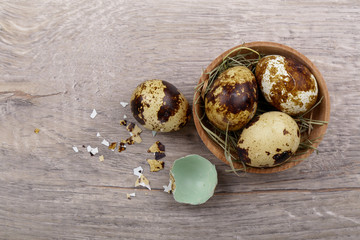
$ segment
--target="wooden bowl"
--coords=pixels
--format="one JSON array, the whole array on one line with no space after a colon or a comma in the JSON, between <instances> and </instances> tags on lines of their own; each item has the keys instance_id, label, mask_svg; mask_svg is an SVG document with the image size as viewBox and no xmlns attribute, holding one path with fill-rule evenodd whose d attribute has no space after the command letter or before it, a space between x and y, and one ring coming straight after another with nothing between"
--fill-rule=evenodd
<instances>
[{"instance_id":1,"label":"wooden bowl","mask_svg":"<svg viewBox=\"0 0 360 240\"><path fill-rule=\"evenodd\" d=\"M287 46L281 44L270 42L250 42L235 47L226 51L212 61L208 67L204 71L200 78L199 83L207 81L208 77L208 73L222 62L224 57L225 57L230 53L231 56L239 52L234 50L240 47L245 47L250 48L262 54L267 55L274 54L292 58L298 61L304 65L310 70L317 80L319 90L318 99L323 98L321 102L312 112L312 119L327 121L329 121L330 115L330 101L326 83L318 69L315 66L309 59L297 51ZM194 96L193 113L195 125L198 133L200 137L209 150L218 158L227 164L229 164L224 155L224 151L217 143L212 140L204 130L201 125L198 118L196 116L196 112L200 115L204 113L203 107L204 103L200 95L199 91L196 91ZM301 155L292 157L288 161L281 165L269 168L257 168L246 166L246 172L257 173L273 173L285 170L295 166L310 155L315 150L311 149ZM314 128L309 135L309 139L318 139L318 141L311 146L317 148L327 129L327 124L319 126L314 126ZM233 162L234 167L239 169L243 168L242 162ZM206 124L207 119L206 118L201 121ZM247 50L242 49L241 51L246 52Z\"/></svg>"}]
</instances>

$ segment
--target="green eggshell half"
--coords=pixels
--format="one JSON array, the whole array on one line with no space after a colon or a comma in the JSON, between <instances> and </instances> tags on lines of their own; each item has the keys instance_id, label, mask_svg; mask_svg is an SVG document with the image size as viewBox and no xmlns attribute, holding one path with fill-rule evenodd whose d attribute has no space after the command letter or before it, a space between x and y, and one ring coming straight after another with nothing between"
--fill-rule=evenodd
<instances>
[{"instance_id":1,"label":"green eggshell half","mask_svg":"<svg viewBox=\"0 0 360 240\"><path fill-rule=\"evenodd\" d=\"M206 202L209 198L213 196L214 192L216 186L218 181L217 176L217 172L215 166L211 162L204 158L198 155L188 155L175 161L170 172L175 182L175 188L173 191L173 197L177 202L195 205L201 204Z\"/></svg>"}]
</instances>

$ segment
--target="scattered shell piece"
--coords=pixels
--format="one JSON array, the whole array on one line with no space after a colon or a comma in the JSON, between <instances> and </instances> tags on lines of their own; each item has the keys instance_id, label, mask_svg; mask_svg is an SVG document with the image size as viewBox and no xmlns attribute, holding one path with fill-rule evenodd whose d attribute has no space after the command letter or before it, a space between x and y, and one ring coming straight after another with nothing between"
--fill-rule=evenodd
<instances>
[{"instance_id":1,"label":"scattered shell piece","mask_svg":"<svg viewBox=\"0 0 360 240\"><path fill-rule=\"evenodd\" d=\"M104 156L102 155L100 156L99 157L99 161L102 162L104 161Z\"/></svg>"},{"instance_id":2,"label":"scattered shell piece","mask_svg":"<svg viewBox=\"0 0 360 240\"><path fill-rule=\"evenodd\" d=\"M96 136L99 137L101 137L100 133L98 132Z\"/></svg>"},{"instance_id":3,"label":"scattered shell piece","mask_svg":"<svg viewBox=\"0 0 360 240\"><path fill-rule=\"evenodd\" d=\"M126 119L127 117L128 116L124 114L123 118Z\"/></svg>"},{"instance_id":4,"label":"scattered shell piece","mask_svg":"<svg viewBox=\"0 0 360 240\"><path fill-rule=\"evenodd\" d=\"M110 144L107 140L103 139L104 140L100 143L102 144L109 147L110 145Z\"/></svg>"},{"instance_id":5,"label":"scattered shell piece","mask_svg":"<svg viewBox=\"0 0 360 240\"><path fill-rule=\"evenodd\" d=\"M155 152L154 155L155 155L155 159L158 160L164 158L166 156L164 152Z\"/></svg>"},{"instance_id":6,"label":"scattered shell piece","mask_svg":"<svg viewBox=\"0 0 360 240\"><path fill-rule=\"evenodd\" d=\"M150 183L149 185L149 181L142 173L141 176L137 179L135 183L135 187L142 186L148 188L150 190L151 190Z\"/></svg>"},{"instance_id":7,"label":"scattered shell piece","mask_svg":"<svg viewBox=\"0 0 360 240\"><path fill-rule=\"evenodd\" d=\"M109 149L113 151L116 149L117 143L116 142L112 142L112 144L111 142L108 148Z\"/></svg>"},{"instance_id":8,"label":"scattered shell piece","mask_svg":"<svg viewBox=\"0 0 360 240\"><path fill-rule=\"evenodd\" d=\"M134 175L138 176L140 178L143 172L143 168L140 166L138 167L133 169L133 171Z\"/></svg>"},{"instance_id":9,"label":"scattered shell piece","mask_svg":"<svg viewBox=\"0 0 360 240\"><path fill-rule=\"evenodd\" d=\"M147 161L150 166L150 170L151 172L155 172L159 171L164 168L165 163L162 161L157 160L153 159L147 159Z\"/></svg>"},{"instance_id":10,"label":"scattered shell piece","mask_svg":"<svg viewBox=\"0 0 360 240\"><path fill-rule=\"evenodd\" d=\"M35 128L34 131L34 133L38 134L40 131L40 129L39 128Z\"/></svg>"},{"instance_id":11,"label":"scattered shell piece","mask_svg":"<svg viewBox=\"0 0 360 240\"><path fill-rule=\"evenodd\" d=\"M94 156L95 155L98 153L98 147L94 148L92 148L90 152L90 155Z\"/></svg>"},{"instance_id":12,"label":"scattered shell piece","mask_svg":"<svg viewBox=\"0 0 360 240\"><path fill-rule=\"evenodd\" d=\"M128 131L134 135L137 135L141 133L142 132L141 128L140 128L134 123L130 123L126 128Z\"/></svg>"},{"instance_id":13,"label":"scattered shell piece","mask_svg":"<svg viewBox=\"0 0 360 240\"><path fill-rule=\"evenodd\" d=\"M76 153L79 152L78 148L75 146L72 147L73 149Z\"/></svg>"},{"instance_id":14,"label":"scattered shell piece","mask_svg":"<svg viewBox=\"0 0 360 240\"><path fill-rule=\"evenodd\" d=\"M135 193L129 193L131 194L128 193L126 194L128 199L131 200L131 197L135 197L136 196Z\"/></svg>"},{"instance_id":15,"label":"scattered shell piece","mask_svg":"<svg viewBox=\"0 0 360 240\"><path fill-rule=\"evenodd\" d=\"M161 142L157 141L146 151L149 153L150 153L150 152L155 154L155 159L158 160L165 157L166 156L165 153L165 147Z\"/></svg>"},{"instance_id":16,"label":"scattered shell piece","mask_svg":"<svg viewBox=\"0 0 360 240\"><path fill-rule=\"evenodd\" d=\"M126 150L126 140L121 140L119 144L118 152L122 152L122 151Z\"/></svg>"},{"instance_id":17,"label":"scattered shell piece","mask_svg":"<svg viewBox=\"0 0 360 240\"><path fill-rule=\"evenodd\" d=\"M152 135L154 138L157 134L157 131L152 131Z\"/></svg>"},{"instance_id":18,"label":"scattered shell piece","mask_svg":"<svg viewBox=\"0 0 360 240\"><path fill-rule=\"evenodd\" d=\"M120 120L120 125L125 126L127 126L127 120L123 119L125 120Z\"/></svg>"},{"instance_id":19,"label":"scattered shell piece","mask_svg":"<svg viewBox=\"0 0 360 240\"><path fill-rule=\"evenodd\" d=\"M142 131L140 127L133 123L129 123L126 128L129 132L131 137L127 139L128 144L131 145L130 143L134 144L133 143L133 142L140 143L142 142L140 135Z\"/></svg>"},{"instance_id":20,"label":"scattered shell piece","mask_svg":"<svg viewBox=\"0 0 360 240\"><path fill-rule=\"evenodd\" d=\"M87 149L88 152L91 152L92 148L89 144L86 149Z\"/></svg>"},{"instance_id":21,"label":"scattered shell piece","mask_svg":"<svg viewBox=\"0 0 360 240\"><path fill-rule=\"evenodd\" d=\"M97 113L95 109L94 108L90 116L93 120L96 116L97 114Z\"/></svg>"},{"instance_id":22,"label":"scattered shell piece","mask_svg":"<svg viewBox=\"0 0 360 240\"><path fill-rule=\"evenodd\" d=\"M96 147L97 148L92 148L89 144L86 149L87 149L87 150L90 154L92 156L96 155L98 152L98 148Z\"/></svg>"},{"instance_id":23,"label":"scattered shell piece","mask_svg":"<svg viewBox=\"0 0 360 240\"><path fill-rule=\"evenodd\" d=\"M132 138L134 142L139 143L143 142L142 141L142 138L138 135L134 135L129 138Z\"/></svg>"},{"instance_id":24,"label":"scattered shell piece","mask_svg":"<svg viewBox=\"0 0 360 240\"><path fill-rule=\"evenodd\" d=\"M125 102L120 102L120 103L122 107L126 107L129 103Z\"/></svg>"},{"instance_id":25,"label":"scattered shell piece","mask_svg":"<svg viewBox=\"0 0 360 240\"><path fill-rule=\"evenodd\" d=\"M166 187L166 185L163 186L164 190L164 192L171 193L172 193L172 181L170 178L169 183Z\"/></svg>"},{"instance_id":26,"label":"scattered shell piece","mask_svg":"<svg viewBox=\"0 0 360 240\"><path fill-rule=\"evenodd\" d=\"M129 138L125 140L128 145L133 145L135 142L132 136L130 137Z\"/></svg>"},{"instance_id":27,"label":"scattered shell piece","mask_svg":"<svg viewBox=\"0 0 360 240\"><path fill-rule=\"evenodd\" d=\"M164 152L165 152L165 147L160 141L156 141L147 151L149 153Z\"/></svg>"}]
</instances>

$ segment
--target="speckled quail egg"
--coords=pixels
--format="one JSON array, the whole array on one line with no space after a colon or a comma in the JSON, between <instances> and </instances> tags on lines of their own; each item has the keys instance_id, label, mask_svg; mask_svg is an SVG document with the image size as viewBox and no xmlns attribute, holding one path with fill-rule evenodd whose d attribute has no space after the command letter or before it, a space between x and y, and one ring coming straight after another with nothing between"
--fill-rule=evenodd
<instances>
[{"instance_id":1,"label":"speckled quail egg","mask_svg":"<svg viewBox=\"0 0 360 240\"><path fill-rule=\"evenodd\" d=\"M256 67L255 74L261 91L268 102L279 110L293 116L302 114L309 110L316 102L318 94L318 87L316 79L307 67L293 59L278 55L269 55L262 58L258 63Z\"/></svg>"},{"instance_id":2,"label":"speckled quail egg","mask_svg":"<svg viewBox=\"0 0 360 240\"><path fill-rule=\"evenodd\" d=\"M173 165L170 172L170 181L173 195L174 199L178 202L187 204L196 205L204 203L213 196L216 186L218 182L217 176L217 172L215 166L211 162L204 158L198 155L189 155L176 160Z\"/></svg>"},{"instance_id":3,"label":"speckled quail egg","mask_svg":"<svg viewBox=\"0 0 360 240\"><path fill-rule=\"evenodd\" d=\"M245 126L253 117L257 109L258 93L256 79L252 72L246 66L237 66L228 69L221 73L217 79L216 79L208 92L205 96L205 113L210 122L214 124L218 128L225 131L228 125L228 130L233 131L238 130Z\"/></svg>"},{"instance_id":4,"label":"speckled quail egg","mask_svg":"<svg viewBox=\"0 0 360 240\"><path fill-rule=\"evenodd\" d=\"M166 81L154 79L145 81L136 87L132 95L130 105L131 103L131 110L134 117L137 121L147 129L155 131L167 132L176 131L183 127L191 118L191 110L188 102L182 93L180 93L176 87L170 83Z\"/></svg>"},{"instance_id":5,"label":"speckled quail egg","mask_svg":"<svg viewBox=\"0 0 360 240\"><path fill-rule=\"evenodd\" d=\"M254 167L271 167L279 165L286 161L296 152L300 142L300 132L297 124L294 119L285 113L277 111L271 111L256 117L245 127L240 135L237 145L239 159L246 163L248 165Z\"/></svg>"}]
</instances>

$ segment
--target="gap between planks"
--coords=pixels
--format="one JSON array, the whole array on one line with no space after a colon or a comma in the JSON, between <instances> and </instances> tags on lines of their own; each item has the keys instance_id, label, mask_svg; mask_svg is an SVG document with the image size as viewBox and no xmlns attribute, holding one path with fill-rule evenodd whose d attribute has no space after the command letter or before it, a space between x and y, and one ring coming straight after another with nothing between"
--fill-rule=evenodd
<instances>
[{"instance_id":1,"label":"gap between planks","mask_svg":"<svg viewBox=\"0 0 360 240\"><path fill-rule=\"evenodd\" d=\"M282 189L260 190L247 191L239 192L217 192L213 194L216 195L235 195L254 194L267 193L271 194L276 193L293 192L304 193L315 193L330 192L334 192L355 191L360 191L360 187L342 187L340 188L331 188L309 189ZM145 188L129 187L112 186L108 185L86 185L86 187L103 188L119 189L124 190L143 190L147 191L149 190ZM164 189L162 188L152 188L151 191L164 191Z\"/></svg>"}]
</instances>

